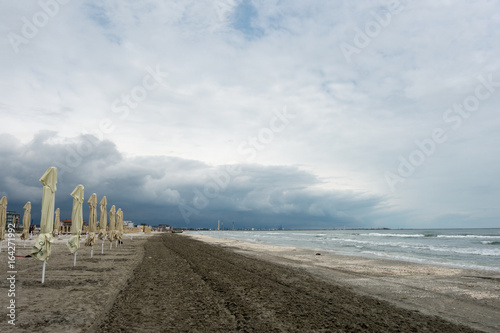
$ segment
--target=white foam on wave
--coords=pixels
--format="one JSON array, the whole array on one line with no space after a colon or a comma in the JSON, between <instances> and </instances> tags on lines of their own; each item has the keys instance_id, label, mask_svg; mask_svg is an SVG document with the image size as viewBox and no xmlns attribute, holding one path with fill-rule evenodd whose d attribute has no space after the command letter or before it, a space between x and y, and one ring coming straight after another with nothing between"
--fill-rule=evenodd
<instances>
[{"instance_id":1,"label":"white foam on wave","mask_svg":"<svg viewBox=\"0 0 500 333\"><path fill-rule=\"evenodd\" d=\"M338 241L347 243L358 244L362 244L367 246L380 247L387 247L398 248L413 249L422 251L426 251L444 253L453 253L470 255L489 256L500 256L500 249L494 248L482 249L484 248L473 248L469 247L465 248L456 247L438 246L431 245L418 243L414 244L401 242L376 242L360 240L348 239L336 240Z\"/></svg>"},{"instance_id":2,"label":"white foam on wave","mask_svg":"<svg viewBox=\"0 0 500 333\"><path fill-rule=\"evenodd\" d=\"M469 248L443 247L429 246L429 249L433 251L440 252L456 253L461 254L475 255L486 256L500 256L500 249L494 249L496 248L491 249Z\"/></svg>"},{"instance_id":3,"label":"white foam on wave","mask_svg":"<svg viewBox=\"0 0 500 333\"><path fill-rule=\"evenodd\" d=\"M353 239L331 239L332 241L336 241L340 243L351 243L367 245L379 247L389 247L406 248L423 249L428 248L428 246L424 244L414 244L402 242L386 242L361 240Z\"/></svg>"},{"instance_id":4,"label":"white foam on wave","mask_svg":"<svg viewBox=\"0 0 500 333\"><path fill-rule=\"evenodd\" d=\"M472 238L491 239L499 239L500 241L500 234L499 236L481 235L437 235L438 238Z\"/></svg>"},{"instance_id":5,"label":"white foam on wave","mask_svg":"<svg viewBox=\"0 0 500 333\"><path fill-rule=\"evenodd\" d=\"M394 237L411 238L415 238L426 237L425 235L421 234L393 234L375 233L368 233L367 236L380 237Z\"/></svg>"}]
</instances>

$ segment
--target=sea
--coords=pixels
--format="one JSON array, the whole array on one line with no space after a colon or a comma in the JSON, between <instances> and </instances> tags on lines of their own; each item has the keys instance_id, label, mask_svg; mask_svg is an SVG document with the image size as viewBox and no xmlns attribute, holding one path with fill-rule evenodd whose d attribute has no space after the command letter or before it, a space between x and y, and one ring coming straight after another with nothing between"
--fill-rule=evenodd
<instances>
[{"instance_id":1,"label":"sea","mask_svg":"<svg viewBox=\"0 0 500 333\"><path fill-rule=\"evenodd\" d=\"M197 231L196 233L218 238L225 238L263 244L283 246L291 246L319 251L326 251L339 254L381 258L427 264L439 265L458 268L484 270L500 272L500 228L492 229L459 229L373 230L291 230L269 231Z\"/></svg>"}]
</instances>

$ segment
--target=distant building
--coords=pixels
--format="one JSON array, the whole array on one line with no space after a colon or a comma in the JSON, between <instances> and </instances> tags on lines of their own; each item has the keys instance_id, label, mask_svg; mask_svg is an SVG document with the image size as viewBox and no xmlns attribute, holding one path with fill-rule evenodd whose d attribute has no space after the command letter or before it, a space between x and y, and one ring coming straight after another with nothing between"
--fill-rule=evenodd
<instances>
[{"instance_id":1,"label":"distant building","mask_svg":"<svg viewBox=\"0 0 500 333\"><path fill-rule=\"evenodd\" d=\"M13 224L17 230L18 226L19 228L20 214L14 211L11 211L7 210L6 215L6 226L7 228L9 224Z\"/></svg>"},{"instance_id":2,"label":"distant building","mask_svg":"<svg viewBox=\"0 0 500 333\"><path fill-rule=\"evenodd\" d=\"M72 221L71 219L67 219L65 220L60 220L60 224L61 232L63 233L67 233L71 232Z\"/></svg>"},{"instance_id":3,"label":"distant building","mask_svg":"<svg viewBox=\"0 0 500 333\"><path fill-rule=\"evenodd\" d=\"M60 231L63 233L71 233L72 221L71 219L62 219L64 220L60 220ZM87 226L85 221L83 221L82 230L82 232L85 232Z\"/></svg>"},{"instance_id":4,"label":"distant building","mask_svg":"<svg viewBox=\"0 0 500 333\"><path fill-rule=\"evenodd\" d=\"M172 226L171 226L167 224L159 224L158 226L158 230L161 231L170 231L172 230Z\"/></svg>"}]
</instances>

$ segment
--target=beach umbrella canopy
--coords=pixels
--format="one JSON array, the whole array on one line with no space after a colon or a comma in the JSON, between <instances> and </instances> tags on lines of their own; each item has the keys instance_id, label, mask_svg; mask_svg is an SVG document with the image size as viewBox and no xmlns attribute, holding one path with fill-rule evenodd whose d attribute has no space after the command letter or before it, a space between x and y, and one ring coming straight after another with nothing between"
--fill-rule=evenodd
<instances>
[{"instance_id":1,"label":"beach umbrella canopy","mask_svg":"<svg viewBox=\"0 0 500 333\"><path fill-rule=\"evenodd\" d=\"M0 241L3 241L5 237L6 216L7 208L7 197L5 196L3 196L0 201Z\"/></svg>"},{"instance_id":2,"label":"beach umbrella canopy","mask_svg":"<svg viewBox=\"0 0 500 333\"><path fill-rule=\"evenodd\" d=\"M122 239L123 233L123 211L119 208L116 214L117 221L116 222L116 238L114 239L120 240Z\"/></svg>"},{"instance_id":3,"label":"beach umbrella canopy","mask_svg":"<svg viewBox=\"0 0 500 333\"><path fill-rule=\"evenodd\" d=\"M103 240L106 234L107 218L107 199L104 195L100 202L100 220L99 227L100 225L99 234L99 239Z\"/></svg>"},{"instance_id":4,"label":"beach umbrella canopy","mask_svg":"<svg viewBox=\"0 0 500 333\"><path fill-rule=\"evenodd\" d=\"M59 235L60 223L60 210L58 207L55 212L55 216L54 229L53 234L54 236Z\"/></svg>"},{"instance_id":5,"label":"beach umbrella canopy","mask_svg":"<svg viewBox=\"0 0 500 333\"><path fill-rule=\"evenodd\" d=\"M23 225L23 231L21 235L21 240L25 240L29 238L29 232L31 221L31 202L28 201L24 206Z\"/></svg>"},{"instance_id":6,"label":"beach umbrella canopy","mask_svg":"<svg viewBox=\"0 0 500 333\"><path fill-rule=\"evenodd\" d=\"M97 227L97 214L96 210L97 204L97 197L96 193L93 193L89 199L88 201L90 213L89 216L88 231L88 235L87 239L85 243L86 246L93 246L95 243L95 234Z\"/></svg>"},{"instance_id":7,"label":"beach umbrella canopy","mask_svg":"<svg viewBox=\"0 0 500 333\"><path fill-rule=\"evenodd\" d=\"M116 210L115 205L113 205L110 210L109 215L109 228L108 239L111 243L115 238L115 212Z\"/></svg>"},{"instance_id":8,"label":"beach umbrella canopy","mask_svg":"<svg viewBox=\"0 0 500 333\"><path fill-rule=\"evenodd\" d=\"M54 240L52 233L53 228L55 201L55 193L57 189L56 185L57 183L57 168L53 167L49 167L45 173L40 179L40 181L43 185L41 218L40 223L40 233L32 249L31 255L42 261L46 261L50 258L51 244Z\"/></svg>"},{"instance_id":9,"label":"beach umbrella canopy","mask_svg":"<svg viewBox=\"0 0 500 333\"><path fill-rule=\"evenodd\" d=\"M83 220L83 216L82 207L84 199L84 186L80 184L74 190L71 194L73 198L72 219L72 235L68 241L67 245L71 253L76 252L79 248L80 244L79 243L80 235L82 230Z\"/></svg>"}]
</instances>

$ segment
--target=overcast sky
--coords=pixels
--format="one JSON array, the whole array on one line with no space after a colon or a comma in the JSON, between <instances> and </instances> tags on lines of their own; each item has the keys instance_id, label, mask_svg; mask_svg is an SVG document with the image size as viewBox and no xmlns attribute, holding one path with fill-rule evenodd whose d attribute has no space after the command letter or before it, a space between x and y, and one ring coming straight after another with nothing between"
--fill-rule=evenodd
<instances>
[{"instance_id":1,"label":"overcast sky","mask_svg":"<svg viewBox=\"0 0 500 333\"><path fill-rule=\"evenodd\" d=\"M9 210L21 211L27 200L32 202L34 223L39 222L42 188L39 179L48 167L57 166L59 177L56 206L61 208L61 218L71 218L72 190L79 184L84 184L86 201L93 192L124 211L124 219L154 224L165 223L180 227L216 227L218 219L244 227L326 228L345 227L438 228L500 226L500 3L496 1L443 0L399 1L209 0L183 1L90 1L44 0L0 2L0 195L8 196ZM88 217L88 204L84 204L84 219Z\"/></svg>"}]
</instances>

